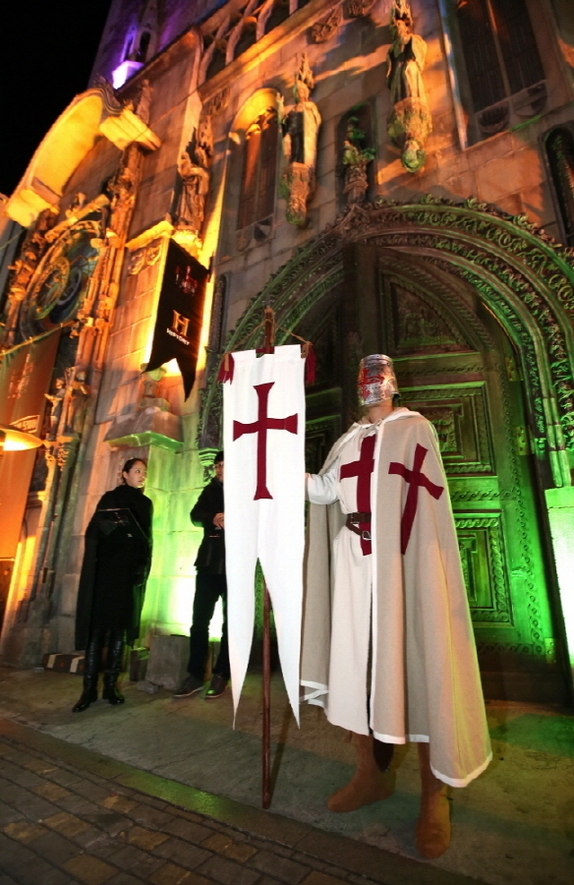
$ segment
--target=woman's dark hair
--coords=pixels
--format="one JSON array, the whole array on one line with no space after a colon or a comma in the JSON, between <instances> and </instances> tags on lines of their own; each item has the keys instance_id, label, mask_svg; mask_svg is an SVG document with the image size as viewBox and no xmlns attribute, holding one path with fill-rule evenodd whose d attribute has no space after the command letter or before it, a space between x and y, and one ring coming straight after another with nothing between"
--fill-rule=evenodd
<instances>
[{"instance_id":1,"label":"woman's dark hair","mask_svg":"<svg viewBox=\"0 0 574 885\"><path fill-rule=\"evenodd\" d=\"M217 452L214 458L214 462L212 463L216 464L222 461L224 461L224 454L223 450L219 450L221 451Z\"/></svg>"},{"instance_id":2,"label":"woman's dark hair","mask_svg":"<svg viewBox=\"0 0 574 885\"><path fill-rule=\"evenodd\" d=\"M147 462L144 458L136 457L127 460L124 465L121 472L121 480L125 485L125 479L123 475L124 473L128 473L136 463L142 463L147 467Z\"/></svg>"}]
</instances>

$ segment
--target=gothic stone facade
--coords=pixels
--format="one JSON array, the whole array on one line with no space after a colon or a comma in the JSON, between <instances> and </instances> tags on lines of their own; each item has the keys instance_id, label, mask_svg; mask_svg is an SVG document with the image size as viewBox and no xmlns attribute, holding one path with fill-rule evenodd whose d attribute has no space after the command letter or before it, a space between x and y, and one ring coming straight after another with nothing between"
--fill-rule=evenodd
<instances>
[{"instance_id":1,"label":"gothic stone facade","mask_svg":"<svg viewBox=\"0 0 574 885\"><path fill-rule=\"evenodd\" d=\"M28 534L16 548L0 652L10 663L35 663L44 651L70 651L84 527L100 494L114 485L123 459L137 453L149 457L148 491L156 503L155 555L144 613L146 635L188 631L196 535L187 517L213 452L220 444L221 396L215 373L223 350L254 345L265 304L273 306L280 325L315 341L319 378L309 393L309 456L311 468L353 412L352 377L360 354L381 348L395 356L405 402L426 413L438 428L449 477L487 689L493 696L564 698L570 689L569 656L574 656L572 573L563 531L573 516L572 469L574 462L573 338L574 154L573 15L568 0L487 1L291 0L208 2L114 0L88 91L76 98L47 133L5 212L28 230L4 300L4 348L15 348L58 325L52 313L56 270L70 274L78 251L89 266L62 329L49 396L65 391L63 413L52 403L43 475L26 499ZM169 243L173 242L210 269L194 389L186 401L177 368L145 375Z\"/></svg>"}]
</instances>

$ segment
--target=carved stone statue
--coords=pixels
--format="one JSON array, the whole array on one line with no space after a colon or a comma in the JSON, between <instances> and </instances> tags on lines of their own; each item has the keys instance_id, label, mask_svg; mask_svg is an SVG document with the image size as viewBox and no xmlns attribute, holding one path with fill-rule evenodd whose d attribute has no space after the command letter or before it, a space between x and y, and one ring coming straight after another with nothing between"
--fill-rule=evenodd
<instances>
[{"instance_id":1,"label":"carved stone statue","mask_svg":"<svg viewBox=\"0 0 574 885\"><path fill-rule=\"evenodd\" d=\"M65 383L63 378L56 378L54 384L54 392L50 394L45 393L45 398L51 403L50 407L49 428L47 436L47 440L55 440L57 435L62 412L64 399L66 394Z\"/></svg>"},{"instance_id":2,"label":"carved stone statue","mask_svg":"<svg viewBox=\"0 0 574 885\"><path fill-rule=\"evenodd\" d=\"M321 117L317 107L309 98L314 82L313 74L308 65L306 54L302 53L300 66L295 75L293 91L295 103L282 120L283 140L283 149L287 164L282 176L281 192L288 202L286 214L287 220L298 227L305 227L307 223L307 204L314 190L318 132L321 122Z\"/></svg>"},{"instance_id":3,"label":"carved stone statue","mask_svg":"<svg viewBox=\"0 0 574 885\"><path fill-rule=\"evenodd\" d=\"M137 178L137 172L140 153L137 145L132 144L124 152L120 166L115 174L109 181L107 185L107 190L110 201L108 225L106 235L111 245L120 248L125 242L135 198L135 182Z\"/></svg>"},{"instance_id":4,"label":"carved stone statue","mask_svg":"<svg viewBox=\"0 0 574 885\"><path fill-rule=\"evenodd\" d=\"M80 435L84 428L85 421L91 390L90 386L86 383L86 372L79 369L69 383L67 391L68 399L65 422L65 431Z\"/></svg>"},{"instance_id":5,"label":"carved stone statue","mask_svg":"<svg viewBox=\"0 0 574 885\"><path fill-rule=\"evenodd\" d=\"M187 150L181 154L178 169L182 182L182 188L176 211L177 217L176 228L180 230L189 230L197 235L200 233L204 217L206 196L208 192L210 177L206 167L208 162L205 150L200 144L195 147L195 156L198 162L193 162Z\"/></svg>"},{"instance_id":6,"label":"carved stone statue","mask_svg":"<svg viewBox=\"0 0 574 885\"><path fill-rule=\"evenodd\" d=\"M348 122L342 156L342 162L345 167L345 184L343 192L346 197L347 205L363 202L368 188L367 165L371 162L375 155L374 149L364 147L365 133L356 125L358 121L356 117L351 117Z\"/></svg>"},{"instance_id":7,"label":"carved stone statue","mask_svg":"<svg viewBox=\"0 0 574 885\"><path fill-rule=\"evenodd\" d=\"M181 181L181 190L174 216L175 227L179 234L175 238L181 243L181 237L189 238L192 242L200 238L205 212L205 205L210 183L210 166L213 155L213 139L210 115L202 115L191 141L186 150L181 154L178 164L178 170Z\"/></svg>"},{"instance_id":8,"label":"carved stone statue","mask_svg":"<svg viewBox=\"0 0 574 885\"><path fill-rule=\"evenodd\" d=\"M390 91L393 108L388 120L387 131L392 140L402 151L401 160L407 171L415 172L423 167L426 157L424 147L426 140L432 129L432 119L426 96L422 75L426 58L427 46L423 38L413 33L413 21L409 0L394 0L390 16L390 27L392 43L387 56L387 84Z\"/></svg>"}]
</instances>

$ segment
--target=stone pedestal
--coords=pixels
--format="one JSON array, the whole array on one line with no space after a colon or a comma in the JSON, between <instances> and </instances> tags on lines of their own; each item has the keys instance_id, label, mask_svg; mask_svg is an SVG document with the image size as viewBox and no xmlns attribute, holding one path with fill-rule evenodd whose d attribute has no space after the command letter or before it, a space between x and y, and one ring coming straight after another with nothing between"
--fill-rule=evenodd
<instances>
[{"instance_id":1,"label":"stone pedestal","mask_svg":"<svg viewBox=\"0 0 574 885\"><path fill-rule=\"evenodd\" d=\"M182 434L181 419L177 416L157 405L152 405L124 415L117 416L113 421L104 439L112 446L125 447L136 447L154 444L177 451L181 448Z\"/></svg>"},{"instance_id":2,"label":"stone pedestal","mask_svg":"<svg viewBox=\"0 0 574 885\"><path fill-rule=\"evenodd\" d=\"M146 681L167 689L173 691L180 685L186 675L186 669L189 656L189 637L184 635L156 635L152 637L146 675Z\"/></svg>"}]
</instances>

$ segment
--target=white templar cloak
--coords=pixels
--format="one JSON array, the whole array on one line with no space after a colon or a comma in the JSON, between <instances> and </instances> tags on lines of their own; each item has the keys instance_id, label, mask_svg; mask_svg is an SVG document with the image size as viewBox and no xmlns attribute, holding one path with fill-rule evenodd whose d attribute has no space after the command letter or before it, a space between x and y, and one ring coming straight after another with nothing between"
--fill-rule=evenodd
<instances>
[{"instance_id":1,"label":"white templar cloak","mask_svg":"<svg viewBox=\"0 0 574 885\"><path fill-rule=\"evenodd\" d=\"M434 428L421 414L400 407L378 424L356 424L334 445L320 476L310 476L309 546L305 563L306 588L303 624L302 681L306 701L324 706L330 723L364 735L372 731L377 739L388 743L429 742L431 768L436 776L451 786L463 787L486 768L492 756L470 615L447 484ZM362 555L361 538L344 525L345 513L372 510L372 555ZM357 498L359 464L371 471L369 508ZM370 454L364 449L370 439Z\"/></svg>"},{"instance_id":2,"label":"white templar cloak","mask_svg":"<svg viewBox=\"0 0 574 885\"><path fill-rule=\"evenodd\" d=\"M304 492L305 477L304 454L305 426L304 361L299 344L275 347L274 353L259 356L252 350L233 353L233 379L224 383L225 521L228 629L232 692L236 711L245 677L253 638L255 567L259 559L273 607L282 672L290 703L298 722L298 695L304 541Z\"/></svg>"}]
</instances>

